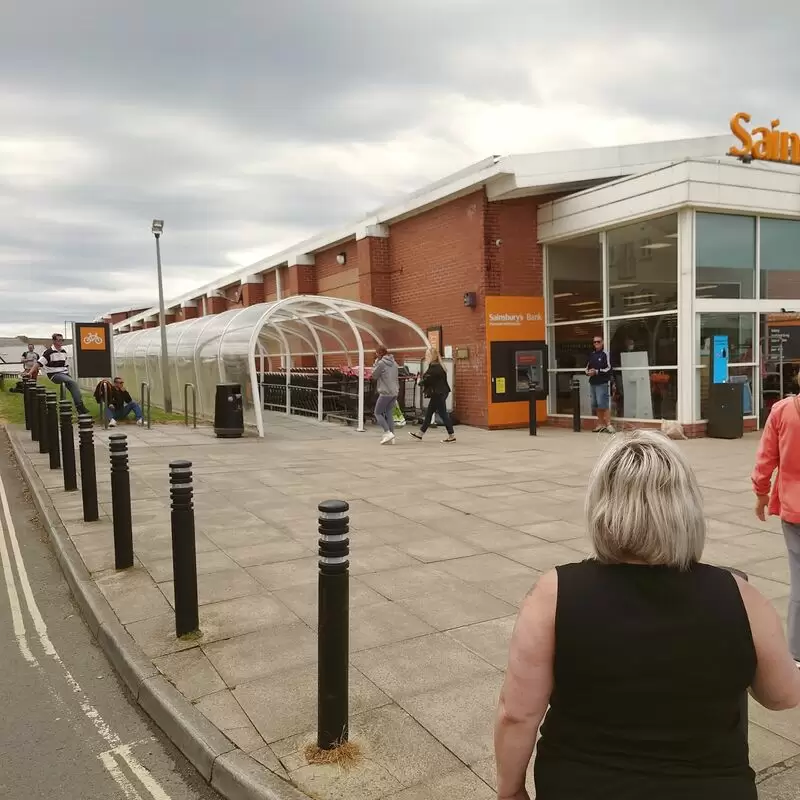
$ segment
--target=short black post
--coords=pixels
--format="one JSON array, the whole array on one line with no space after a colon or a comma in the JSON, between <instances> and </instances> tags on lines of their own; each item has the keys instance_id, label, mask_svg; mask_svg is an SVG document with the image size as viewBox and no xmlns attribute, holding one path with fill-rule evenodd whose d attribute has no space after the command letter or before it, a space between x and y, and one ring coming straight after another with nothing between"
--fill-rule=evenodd
<instances>
[{"instance_id":1,"label":"short black post","mask_svg":"<svg viewBox=\"0 0 800 800\"><path fill-rule=\"evenodd\" d=\"M318 639L318 747L327 751L347 742L349 734L348 713L349 610L349 503L339 500L329 500L319 504Z\"/></svg>"},{"instance_id":2,"label":"short black post","mask_svg":"<svg viewBox=\"0 0 800 800\"><path fill-rule=\"evenodd\" d=\"M77 481L74 436L72 421L72 407L69 401L64 400L59 401L60 415L62 460L63 465L64 491L74 491L78 489Z\"/></svg>"},{"instance_id":3,"label":"short black post","mask_svg":"<svg viewBox=\"0 0 800 800\"><path fill-rule=\"evenodd\" d=\"M30 409L30 393L31 383L28 378L23 378L22 385L23 383L23 399L25 423L25 429L29 432L32 428L32 417Z\"/></svg>"},{"instance_id":4,"label":"short black post","mask_svg":"<svg viewBox=\"0 0 800 800\"><path fill-rule=\"evenodd\" d=\"M133 566L132 513L127 438L126 434L116 433L109 437L112 513L115 560L115 569L126 569Z\"/></svg>"},{"instance_id":5,"label":"short black post","mask_svg":"<svg viewBox=\"0 0 800 800\"><path fill-rule=\"evenodd\" d=\"M59 423L58 402L55 392L48 392L46 396L49 452L49 463L50 469L60 469L61 465L61 456L59 442Z\"/></svg>"},{"instance_id":6,"label":"short black post","mask_svg":"<svg viewBox=\"0 0 800 800\"><path fill-rule=\"evenodd\" d=\"M40 454L45 454L49 452L49 444L47 416L47 404L46 389L43 387L37 387L37 404L39 443L39 450Z\"/></svg>"},{"instance_id":7,"label":"short black post","mask_svg":"<svg viewBox=\"0 0 800 800\"><path fill-rule=\"evenodd\" d=\"M177 637L199 633L199 627L195 530L193 498L192 465L191 461L179 460L170 463L171 528L172 542L174 583L175 628Z\"/></svg>"},{"instance_id":8,"label":"short black post","mask_svg":"<svg viewBox=\"0 0 800 800\"><path fill-rule=\"evenodd\" d=\"M84 414L78 416L79 436L79 449L81 476L81 482L84 516L84 521L89 522L99 520L97 491L96 468L93 432L93 421L90 415Z\"/></svg>"},{"instance_id":9,"label":"short black post","mask_svg":"<svg viewBox=\"0 0 800 800\"><path fill-rule=\"evenodd\" d=\"M532 385L529 390L529 436L537 436L537 392Z\"/></svg>"},{"instance_id":10,"label":"short black post","mask_svg":"<svg viewBox=\"0 0 800 800\"><path fill-rule=\"evenodd\" d=\"M572 377L571 387L573 414L573 432L581 432L581 418L580 395L580 380L576 377Z\"/></svg>"},{"instance_id":11,"label":"short black post","mask_svg":"<svg viewBox=\"0 0 800 800\"><path fill-rule=\"evenodd\" d=\"M28 400L29 414L31 425L31 435L32 441L39 442L39 427L38 404L38 386L35 381L31 381L29 388Z\"/></svg>"}]
</instances>

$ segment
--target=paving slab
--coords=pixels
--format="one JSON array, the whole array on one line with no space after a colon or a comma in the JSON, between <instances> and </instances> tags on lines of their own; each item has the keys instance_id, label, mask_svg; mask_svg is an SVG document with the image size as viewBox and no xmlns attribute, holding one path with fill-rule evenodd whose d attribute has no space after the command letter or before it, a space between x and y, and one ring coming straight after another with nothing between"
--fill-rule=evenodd
<instances>
[{"instance_id":1,"label":"paving slab","mask_svg":"<svg viewBox=\"0 0 800 800\"><path fill-rule=\"evenodd\" d=\"M134 524L135 568L118 574L114 569L108 473L99 472L100 521L84 523L80 497L64 495L46 460L25 440L31 463L46 480L67 531L95 584L133 638L101 636L109 648L127 640L153 670L142 695L154 715L180 738L195 729L225 731L216 746L215 784L228 789L239 781L249 789L266 775L286 779L317 798L481 799L493 797L492 719L517 608L542 572L561 562L580 560L592 552L583 521L583 500L589 474L607 439L544 428L534 440L524 431L489 432L461 428L457 447L436 449L436 463L421 461L419 443L403 438L392 448L381 448L372 436L312 421L269 414L265 439L217 440L208 429L131 430L129 437ZM302 743L312 740L316 723L317 503L332 496L350 502L351 719L353 736L369 755L361 767L347 772L303 763ZM779 520L758 521L753 514L749 475L758 437L729 441L709 440L680 442L702 483L708 530L706 560L742 568L785 618L787 606L788 570ZM190 458L194 466L201 639L186 642L175 639L167 463L175 458ZM759 772L762 797L784 800L790 778L800 773L800 711L769 712L750 701L752 763ZM194 723L172 725L162 716L180 697L193 704ZM97 431L98 465L106 458L107 432ZM200 744L203 771L211 774L208 745ZM150 701L157 696L170 700L162 707Z\"/></svg>"}]
</instances>

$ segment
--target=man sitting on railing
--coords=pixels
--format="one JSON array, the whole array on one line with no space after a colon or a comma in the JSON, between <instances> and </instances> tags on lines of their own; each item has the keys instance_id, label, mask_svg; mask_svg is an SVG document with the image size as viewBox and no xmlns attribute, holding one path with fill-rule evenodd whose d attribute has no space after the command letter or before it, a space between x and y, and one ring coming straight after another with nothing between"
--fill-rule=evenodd
<instances>
[{"instance_id":1,"label":"man sitting on railing","mask_svg":"<svg viewBox=\"0 0 800 800\"><path fill-rule=\"evenodd\" d=\"M124 420L133 412L137 425L143 425L143 415L140 405L133 400L130 394L125 388L124 381L119 377L115 377L112 384L105 380L96 387L94 395L97 402L106 404L105 412L109 427L115 427L118 420Z\"/></svg>"}]
</instances>

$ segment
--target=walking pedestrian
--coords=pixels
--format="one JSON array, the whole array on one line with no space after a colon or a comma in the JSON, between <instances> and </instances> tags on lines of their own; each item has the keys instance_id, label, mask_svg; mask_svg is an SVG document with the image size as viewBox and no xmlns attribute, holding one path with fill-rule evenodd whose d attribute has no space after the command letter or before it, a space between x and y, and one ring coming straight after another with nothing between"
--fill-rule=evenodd
<instances>
[{"instance_id":1,"label":"walking pedestrian","mask_svg":"<svg viewBox=\"0 0 800 800\"><path fill-rule=\"evenodd\" d=\"M776 402L772 407L762 434L751 479L756 497L755 514L763 522L768 515L779 516L788 554L790 577L790 593L787 624L789 646L796 663L800 666L800 397L794 395ZM773 475L777 469L777 474L773 483Z\"/></svg>"},{"instance_id":2,"label":"walking pedestrian","mask_svg":"<svg viewBox=\"0 0 800 800\"><path fill-rule=\"evenodd\" d=\"M63 345L63 336L59 333L53 333L52 338L52 346L46 349L39 360L34 363L29 373L31 379L36 380L40 368L43 368L46 375L53 384L66 386L72 397L78 414L85 414L89 413L83 401L80 388L76 380L69 375L68 357Z\"/></svg>"},{"instance_id":3,"label":"walking pedestrian","mask_svg":"<svg viewBox=\"0 0 800 800\"><path fill-rule=\"evenodd\" d=\"M435 348L431 348L425 356L429 366L421 378L421 384L424 394L429 399L423 423L418 431L410 431L410 435L418 440L422 440L433 419L434 415L437 414L445 426L448 436L441 442L450 443L457 441L454 430L446 405L446 401L451 391L439 351Z\"/></svg>"},{"instance_id":4,"label":"walking pedestrian","mask_svg":"<svg viewBox=\"0 0 800 800\"><path fill-rule=\"evenodd\" d=\"M641 431L615 438L597 462L590 477L585 509L594 558L561 566L543 575L522 603L514 630L495 725L498 800L527 800L526 771L536 745L534 772L536 800L757 800L756 778L748 757L747 692L764 707L773 711L793 709L800 703L800 674L792 661L777 612L757 588L727 570L700 562L707 537L700 484L679 447L659 433Z\"/></svg>"},{"instance_id":5,"label":"walking pedestrian","mask_svg":"<svg viewBox=\"0 0 800 800\"><path fill-rule=\"evenodd\" d=\"M374 411L375 419L384 432L379 444L392 444L395 440L393 410L399 394L399 371L393 355L389 353L385 347L381 346L376 349L376 360L372 370L372 378L375 382L378 396Z\"/></svg>"},{"instance_id":6,"label":"walking pedestrian","mask_svg":"<svg viewBox=\"0 0 800 800\"><path fill-rule=\"evenodd\" d=\"M598 423L593 432L600 433L615 433L614 429L610 422L610 385L613 375L610 359L604 348L604 341L602 336L594 336L593 341L593 349L588 358L585 372L589 377L589 386L592 411L597 415Z\"/></svg>"}]
</instances>

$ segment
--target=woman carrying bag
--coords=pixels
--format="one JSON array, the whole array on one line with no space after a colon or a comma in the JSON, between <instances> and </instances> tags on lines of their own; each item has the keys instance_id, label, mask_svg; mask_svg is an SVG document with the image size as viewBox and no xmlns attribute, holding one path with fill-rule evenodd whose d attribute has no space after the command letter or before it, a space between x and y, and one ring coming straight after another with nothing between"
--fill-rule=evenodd
<instances>
[{"instance_id":1,"label":"woman carrying bag","mask_svg":"<svg viewBox=\"0 0 800 800\"><path fill-rule=\"evenodd\" d=\"M446 371L441 362L441 357L437 348L431 348L426 355L426 360L429 365L421 379L421 384L425 397L429 399L423 423L419 431L410 431L410 435L421 441L435 414L438 414L446 428L448 435L442 442L451 443L456 441L453 426L446 407L446 400L450 392Z\"/></svg>"}]
</instances>

